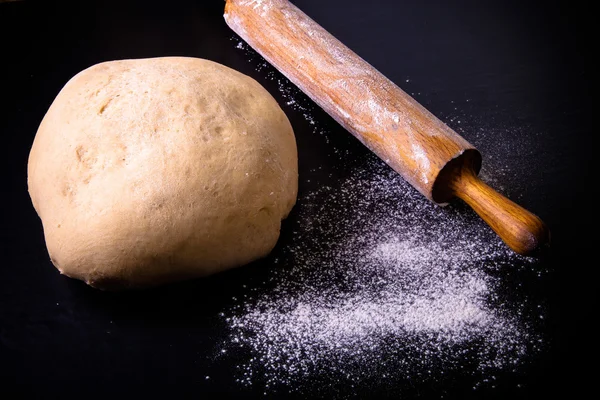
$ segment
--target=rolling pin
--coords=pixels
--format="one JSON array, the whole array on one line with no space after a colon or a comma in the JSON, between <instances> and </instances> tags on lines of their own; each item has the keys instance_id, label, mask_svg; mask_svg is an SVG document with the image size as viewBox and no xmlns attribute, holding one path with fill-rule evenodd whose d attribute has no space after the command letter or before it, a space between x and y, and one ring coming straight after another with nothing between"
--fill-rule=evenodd
<instances>
[{"instance_id":1,"label":"rolling pin","mask_svg":"<svg viewBox=\"0 0 600 400\"><path fill-rule=\"evenodd\" d=\"M410 96L287 0L226 0L224 18L229 27L340 124L383 160L428 199L443 206L456 196L466 202L499 236L516 253L529 256L534 255L541 247L549 242L549 231L538 217L497 192L477 177L482 161L480 152Z\"/></svg>"}]
</instances>

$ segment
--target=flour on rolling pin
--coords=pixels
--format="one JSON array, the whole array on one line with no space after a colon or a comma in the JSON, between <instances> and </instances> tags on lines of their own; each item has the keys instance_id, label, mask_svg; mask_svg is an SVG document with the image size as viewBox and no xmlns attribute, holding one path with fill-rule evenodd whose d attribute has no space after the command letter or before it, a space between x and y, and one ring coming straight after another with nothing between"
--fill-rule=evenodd
<instances>
[{"instance_id":1,"label":"flour on rolling pin","mask_svg":"<svg viewBox=\"0 0 600 400\"><path fill-rule=\"evenodd\" d=\"M268 61L277 66L289 64L289 68L277 68L288 78L346 129L351 132L360 132L356 137L377 154L427 197L431 198L431 189L438 171L444 164L433 168L433 162L427 154L439 153L438 143L442 140L447 148L444 160L448 161L472 146L434 116L391 81L290 3L277 0L244 0L231 2L238 6L236 14L225 13L225 19L231 27ZM242 20L245 8L258 11L263 23L278 29L277 25L284 25L293 33L293 40L284 35L261 36L260 29L254 30L252 36L246 33L246 24ZM284 58L276 51L268 51L277 48L288 49ZM325 51L320 51L308 44L319 42ZM422 140L423 136L439 136L437 140ZM432 148L424 149L428 142ZM286 24L286 20L298 23ZM332 89L323 91L323 87ZM421 114L423 118L414 118Z\"/></svg>"},{"instance_id":2,"label":"flour on rolling pin","mask_svg":"<svg viewBox=\"0 0 600 400\"><path fill-rule=\"evenodd\" d=\"M541 219L497 192L477 177L481 164L481 155L475 148L406 93L287 0L227 0L224 16L229 26L270 63L346 129L402 176L407 181L427 198L441 205L456 197L462 199L495 231L512 250L523 255L534 255L549 242L549 232Z\"/></svg>"}]
</instances>

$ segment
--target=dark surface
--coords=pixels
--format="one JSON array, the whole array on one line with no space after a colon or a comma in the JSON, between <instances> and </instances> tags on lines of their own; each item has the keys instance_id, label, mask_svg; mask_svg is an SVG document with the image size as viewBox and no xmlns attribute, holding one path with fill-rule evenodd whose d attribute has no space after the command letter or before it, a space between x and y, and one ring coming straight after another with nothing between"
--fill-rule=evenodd
<instances>
[{"instance_id":1,"label":"dark surface","mask_svg":"<svg viewBox=\"0 0 600 400\"><path fill-rule=\"evenodd\" d=\"M134 6L108 0L85 8L48 0L43 6L30 1L0 4L0 117L2 190L0 261L0 397L13 391L21 397L89 397L134 395L141 397L204 397L211 393L241 397L263 396L261 388L244 388L234 383L235 358L223 363L210 360L226 329L218 314L229 305L240 283L267 273L272 266L268 260L207 279L137 293L104 293L59 275L48 260L41 225L27 194L26 167L28 153L39 123L54 97L71 76L92 64L113 59L179 55L211 59L248 74L264 85L283 106L296 132L300 157L300 193L305 193L324 179L342 179L344 172L327 160L328 145L346 149L353 163L370 157L367 150L322 112L313 113L328 130L331 144L315 133L300 112L286 106L276 84L255 68L260 61L235 48L238 41L222 19L223 1L172 1ZM501 376L496 386L473 391L470 378L457 374L443 386L427 383L396 393L379 393L377 388L353 388L365 397L395 396L429 398L544 398L555 394L577 398L591 382L585 360L595 360L596 348L587 344L593 334L595 291L591 288L598 258L585 225L592 221L595 182L592 178L591 103L588 57L586 11L573 2L560 4L508 1L421 1L297 0L295 4L459 132L496 165L506 169L500 181L506 193L542 218L552 230L553 246L540 268L549 271L545 278L524 284L548 306L544 335L549 346L528 364L519 376ZM454 117L489 127L519 127L481 135L458 124ZM310 183L301 178L317 165L323 166L322 176L313 174ZM288 240L284 224L280 247ZM311 394L323 393L318 387Z\"/></svg>"}]
</instances>

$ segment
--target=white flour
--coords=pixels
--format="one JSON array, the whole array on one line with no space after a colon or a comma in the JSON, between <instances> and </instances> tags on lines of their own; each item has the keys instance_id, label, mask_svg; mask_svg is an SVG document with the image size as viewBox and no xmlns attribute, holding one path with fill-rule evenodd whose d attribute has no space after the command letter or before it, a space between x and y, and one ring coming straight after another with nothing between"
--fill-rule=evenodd
<instances>
[{"instance_id":1,"label":"white flour","mask_svg":"<svg viewBox=\"0 0 600 400\"><path fill-rule=\"evenodd\" d=\"M346 180L333 187L324 186L300 198L296 210L293 239L270 258L274 265L266 282L247 285L244 297L222 315L230 330L230 338L222 347L228 354L235 350L246 357L239 367L238 382L247 385L261 385L267 393L301 391L307 386L319 386L327 393L335 392L339 386L348 387L373 385L393 388L441 379L452 374L474 375L474 386L493 383L497 372L516 369L543 345L531 319L543 318L542 306L516 302L503 295L504 276L515 270L536 270L535 260L514 255L475 214L460 204L443 208L433 205L381 161L373 156L362 166L353 168ZM283 78L271 71L266 76L277 80L285 103L304 116L319 134L324 132L310 115L309 103ZM540 310L537 315L531 316L531 308Z\"/></svg>"}]
</instances>

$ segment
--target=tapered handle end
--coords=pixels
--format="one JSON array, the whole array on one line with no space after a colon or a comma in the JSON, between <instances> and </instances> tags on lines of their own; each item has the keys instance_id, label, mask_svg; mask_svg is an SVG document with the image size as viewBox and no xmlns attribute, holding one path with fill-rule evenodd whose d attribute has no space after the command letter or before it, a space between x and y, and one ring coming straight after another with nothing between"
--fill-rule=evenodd
<instances>
[{"instance_id":1,"label":"tapered handle end","mask_svg":"<svg viewBox=\"0 0 600 400\"><path fill-rule=\"evenodd\" d=\"M550 242L550 231L540 218L499 193L478 178L472 169L462 168L459 175L453 181L454 194L466 202L499 236L512 250L519 254L527 256L537 256Z\"/></svg>"}]
</instances>

